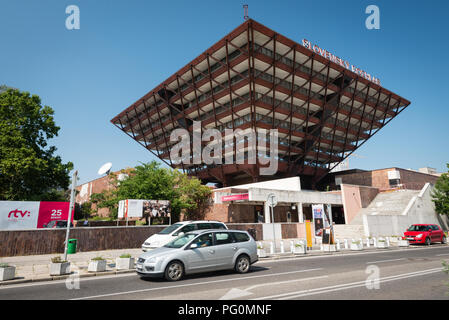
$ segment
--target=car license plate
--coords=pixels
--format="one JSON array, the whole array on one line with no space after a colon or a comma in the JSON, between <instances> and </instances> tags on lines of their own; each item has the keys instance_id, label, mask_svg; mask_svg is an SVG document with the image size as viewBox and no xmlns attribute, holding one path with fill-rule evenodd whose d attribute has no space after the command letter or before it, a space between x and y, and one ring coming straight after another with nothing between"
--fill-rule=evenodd
<instances>
[{"instance_id":1,"label":"car license plate","mask_svg":"<svg viewBox=\"0 0 449 320\"><path fill-rule=\"evenodd\" d=\"M414 240L414 238L410 237L406 238L409 240Z\"/></svg>"},{"instance_id":2,"label":"car license plate","mask_svg":"<svg viewBox=\"0 0 449 320\"><path fill-rule=\"evenodd\" d=\"M143 269L142 264L138 263L137 265L136 263L136 268L138 271L142 271Z\"/></svg>"}]
</instances>

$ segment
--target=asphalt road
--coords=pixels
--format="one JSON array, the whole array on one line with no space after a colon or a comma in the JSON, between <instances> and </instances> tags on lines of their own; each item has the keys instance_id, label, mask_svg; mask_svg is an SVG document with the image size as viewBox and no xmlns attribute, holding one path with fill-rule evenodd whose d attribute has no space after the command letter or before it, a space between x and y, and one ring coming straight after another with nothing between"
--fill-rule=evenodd
<instances>
[{"instance_id":1,"label":"asphalt road","mask_svg":"<svg viewBox=\"0 0 449 320\"><path fill-rule=\"evenodd\" d=\"M135 274L129 274L84 278L79 279L79 289L76 289L76 282L69 282L71 289L67 288L66 280L2 286L0 290L0 300L33 299L135 299L139 300L152 299L188 300L219 299L229 300L234 299L260 299L264 300L285 299L401 299L449 299L449 276L442 271L442 260L449 261L449 246L433 245L429 247L414 247L401 250L381 250L374 252L346 253L341 255L305 257L257 262L246 275L236 274L231 271L210 273L186 277L184 280L172 283L162 280L144 280Z\"/></svg>"}]
</instances>

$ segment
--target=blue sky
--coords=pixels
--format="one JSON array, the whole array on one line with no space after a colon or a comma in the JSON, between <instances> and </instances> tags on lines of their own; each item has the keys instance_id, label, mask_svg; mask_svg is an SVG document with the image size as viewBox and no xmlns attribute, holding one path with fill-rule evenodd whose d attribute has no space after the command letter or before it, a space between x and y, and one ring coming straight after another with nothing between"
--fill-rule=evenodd
<instances>
[{"instance_id":1,"label":"blue sky","mask_svg":"<svg viewBox=\"0 0 449 320\"><path fill-rule=\"evenodd\" d=\"M152 154L112 125L110 119L178 70L243 22L243 4L249 4L249 17L298 42L305 38L381 79L383 86L411 101L412 105L355 152L365 158L350 158L350 166L365 169L372 169L396 166L404 168L434 167L443 172L449 159L448 53L449 1L381 1L377 0L317 1L140 1L71 0L13 1L0 0L0 83L39 95L44 104L54 108L56 122L61 128L59 136L50 141L64 161L73 161L80 174L80 183L97 178L97 170L105 162L112 162L115 170L156 159ZM65 7L73 4L80 6L81 30L67 31ZM365 26L365 7L375 3L380 9L380 30L368 30Z\"/></svg>"}]
</instances>

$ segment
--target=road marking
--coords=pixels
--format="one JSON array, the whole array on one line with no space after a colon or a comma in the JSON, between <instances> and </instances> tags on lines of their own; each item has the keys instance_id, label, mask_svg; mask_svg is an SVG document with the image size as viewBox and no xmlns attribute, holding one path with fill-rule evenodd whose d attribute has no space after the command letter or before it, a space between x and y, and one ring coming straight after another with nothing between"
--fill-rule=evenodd
<instances>
[{"instance_id":1,"label":"road marking","mask_svg":"<svg viewBox=\"0 0 449 320\"><path fill-rule=\"evenodd\" d=\"M327 278L330 276L325 275L323 276L312 277L306 278L296 279L285 281L271 282L254 285L244 289L233 288L229 290L226 294L222 296L219 300L230 300L245 297L243 296L253 295L254 293L250 291L258 287L260 287L270 285L270 286L288 283L303 281L315 280L318 279Z\"/></svg>"},{"instance_id":2,"label":"road marking","mask_svg":"<svg viewBox=\"0 0 449 320\"><path fill-rule=\"evenodd\" d=\"M449 253L445 254L438 254L435 256L444 256L449 255Z\"/></svg>"},{"instance_id":3,"label":"road marking","mask_svg":"<svg viewBox=\"0 0 449 320\"><path fill-rule=\"evenodd\" d=\"M386 262L397 261L405 260L405 258L400 258L396 259L382 260L379 261L367 262L365 263L367 264L374 264Z\"/></svg>"},{"instance_id":4,"label":"road marking","mask_svg":"<svg viewBox=\"0 0 449 320\"><path fill-rule=\"evenodd\" d=\"M239 281L248 279L252 279L266 277L283 275L290 274L307 272L314 271L323 270L323 268L315 268L313 269L309 269L293 271L280 273L276 273L263 275L242 277L236 278L216 280L209 281L203 282L198 282L189 284L177 285L161 287L145 289L128 291L112 293L92 296L83 297L71 299L72 300L79 300L90 299L120 295L124 295L129 294L145 292L160 290L168 289L185 287L202 285L209 284L225 282L234 281Z\"/></svg>"},{"instance_id":5,"label":"road marking","mask_svg":"<svg viewBox=\"0 0 449 320\"><path fill-rule=\"evenodd\" d=\"M366 286L366 280L361 281L343 284L325 287L311 289L292 292L281 294L262 297L256 298L252 300L256 300L279 299L279 300L290 299L311 295L334 292L337 291ZM386 282L398 280L430 274L440 272L444 269L441 268L434 268L421 271L402 274L380 278L378 282Z\"/></svg>"}]
</instances>

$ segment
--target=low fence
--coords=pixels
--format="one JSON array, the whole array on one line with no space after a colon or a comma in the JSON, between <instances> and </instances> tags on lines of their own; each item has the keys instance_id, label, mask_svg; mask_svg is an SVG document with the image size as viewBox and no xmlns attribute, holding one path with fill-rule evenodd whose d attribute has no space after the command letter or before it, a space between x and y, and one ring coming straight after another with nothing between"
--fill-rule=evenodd
<instances>
[{"instance_id":1,"label":"low fence","mask_svg":"<svg viewBox=\"0 0 449 320\"><path fill-rule=\"evenodd\" d=\"M77 251L81 252L102 250L121 249L139 248L146 239L167 226L120 226L118 227L93 227L71 228L70 234L70 238L77 239ZM60 254L64 252L64 245L66 229L39 229L35 230L22 230L0 231L0 257L32 255L47 254ZM240 224L227 224L229 229L244 230L255 229L256 240L263 240L263 234L262 224L257 223L251 224L244 223Z\"/></svg>"}]
</instances>

